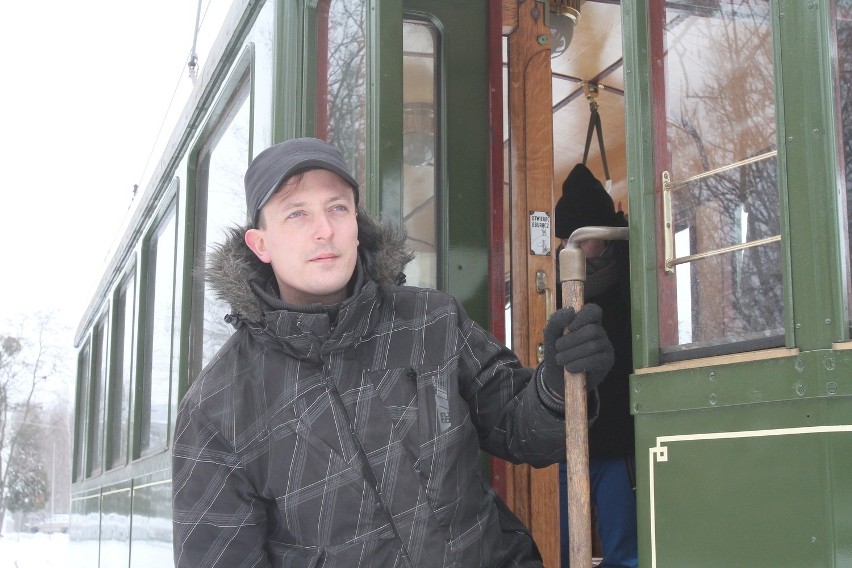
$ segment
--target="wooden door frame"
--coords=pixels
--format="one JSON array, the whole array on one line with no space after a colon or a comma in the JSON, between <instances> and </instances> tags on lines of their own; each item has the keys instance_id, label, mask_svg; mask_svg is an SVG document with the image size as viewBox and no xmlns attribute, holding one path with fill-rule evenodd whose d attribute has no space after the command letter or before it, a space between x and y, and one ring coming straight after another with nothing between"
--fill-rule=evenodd
<instances>
[{"instance_id":1,"label":"wooden door frame","mask_svg":"<svg viewBox=\"0 0 852 568\"><path fill-rule=\"evenodd\" d=\"M552 254L538 255L531 251L529 214L534 211L553 213L553 184L554 180L551 65L548 27L545 20L550 2L542 0L502 0L502 35L508 38L508 100L510 133L509 140L511 199L511 242L522 245L512 247L510 273L511 283L513 349L525 365L538 366L538 351L548 311L547 293L536 292L536 273L543 272L547 286L555 286L555 264ZM545 566L560 566L560 551L558 465L536 470L526 465L507 464L505 470L506 499L509 506L529 528L542 554Z\"/></svg>"}]
</instances>

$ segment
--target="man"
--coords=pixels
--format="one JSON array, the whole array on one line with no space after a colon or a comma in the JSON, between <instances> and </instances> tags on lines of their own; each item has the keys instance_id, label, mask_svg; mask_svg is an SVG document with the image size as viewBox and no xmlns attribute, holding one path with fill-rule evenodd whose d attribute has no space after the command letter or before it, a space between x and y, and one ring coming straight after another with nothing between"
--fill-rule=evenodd
<instances>
[{"instance_id":1,"label":"man","mask_svg":"<svg viewBox=\"0 0 852 568\"><path fill-rule=\"evenodd\" d=\"M565 459L564 424L561 415L562 367L587 372L592 389L612 364L612 350L595 310L561 311L551 320L546 365L538 371L520 365L515 355L469 318L455 298L438 291L397 285L409 256L403 234L391 224L376 225L358 205L358 187L337 149L317 139L296 139L262 151L249 167L244 180L251 226L236 231L213 255L209 272L218 293L231 304L236 331L191 386L180 406L173 450L174 559L178 567L296 566L431 567L542 566L528 531L494 493L480 469L479 449L513 462L544 466ZM552 332L569 326L565 336Z\"/></svg>"},{"instance_id":2,"label":"man","mask_svg":"<svg viewBox=\"0 0 852 568\"><path fill-rule=\"evenodd\" d=\"M598 391L600 406L599 414L589 431L590 490L603 557L600 568L632 568L638 566L637 521L635 487L634 423L630 411L629 376L633 372L632 351L628 243L624 241L609 241L591 239L580 243L586 260L585 300L599 306L603 313L602 324L615 349L614 364ZM576 229L589 226L626 227L627 221L623 213L615 211L613 200L602 185L585 165L577 164L563 183L563 192L555 207L555 235L565 243ZM563 534L563 566L567 566L568 536ZM563 489L567 484L564 463L559 469ZM561 288L557 298L557 305L561 305ZM567 518L567 508L563 502L563 516Z\"/></svg>"}]
</instances>

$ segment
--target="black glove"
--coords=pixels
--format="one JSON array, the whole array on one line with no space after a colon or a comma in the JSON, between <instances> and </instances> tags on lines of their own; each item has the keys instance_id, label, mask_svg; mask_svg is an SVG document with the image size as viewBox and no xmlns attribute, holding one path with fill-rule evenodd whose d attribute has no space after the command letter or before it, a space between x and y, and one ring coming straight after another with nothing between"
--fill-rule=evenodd
<instances>
[{"instance_id":1,"label":"black glove","mask_svg":"<svg viewBox=\"0 0 852 568\"><path fill-rule=\"evenodd\" d=\"M558 310L549 318L544 331L544 346L543 381L551 394L559 395L560 400L564 395L564 368L573 373L586 372L586 389L592 391L602 382L614 364L614 350L601 324L602 310L595 304L586 304L575 317L574 308L565 308ZM567 333L562 334L567 326Z\"/></svg>"}]
</instances>

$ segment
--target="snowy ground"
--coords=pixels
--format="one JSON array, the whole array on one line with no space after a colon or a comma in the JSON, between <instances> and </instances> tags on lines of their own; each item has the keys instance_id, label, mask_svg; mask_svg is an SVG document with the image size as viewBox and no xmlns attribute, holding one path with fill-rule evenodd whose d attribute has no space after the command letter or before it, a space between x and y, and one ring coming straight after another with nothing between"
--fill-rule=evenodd
<instances>
[{"instance_id":1,"label":"snowy ground","mask_svg":"<svg viewBox=\"0 0 852 568\"><path fill-rule=\"evenodd\" d=\"M15 533L5 533L0 540L0 568L66 568L70 565L69 550L69 538L67 534Z\"/></svg>"}]
</instances>

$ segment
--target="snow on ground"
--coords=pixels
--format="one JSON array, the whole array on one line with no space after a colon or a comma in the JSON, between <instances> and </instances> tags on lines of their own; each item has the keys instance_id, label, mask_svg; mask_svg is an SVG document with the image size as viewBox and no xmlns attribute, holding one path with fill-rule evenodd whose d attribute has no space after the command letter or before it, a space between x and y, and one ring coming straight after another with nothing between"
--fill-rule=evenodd
<instances>
[{"instance_id":1,"label":"snow on ground","mask_svg":"<svg viewBox=\"0 0 852 568\"><path fill-rule=\"evenodd\" d=\"M70 565L69 550L69 536L65 534L21 533L9 532L0 537L0 568L66 568Z\"/></svg>"}]
</instances>

